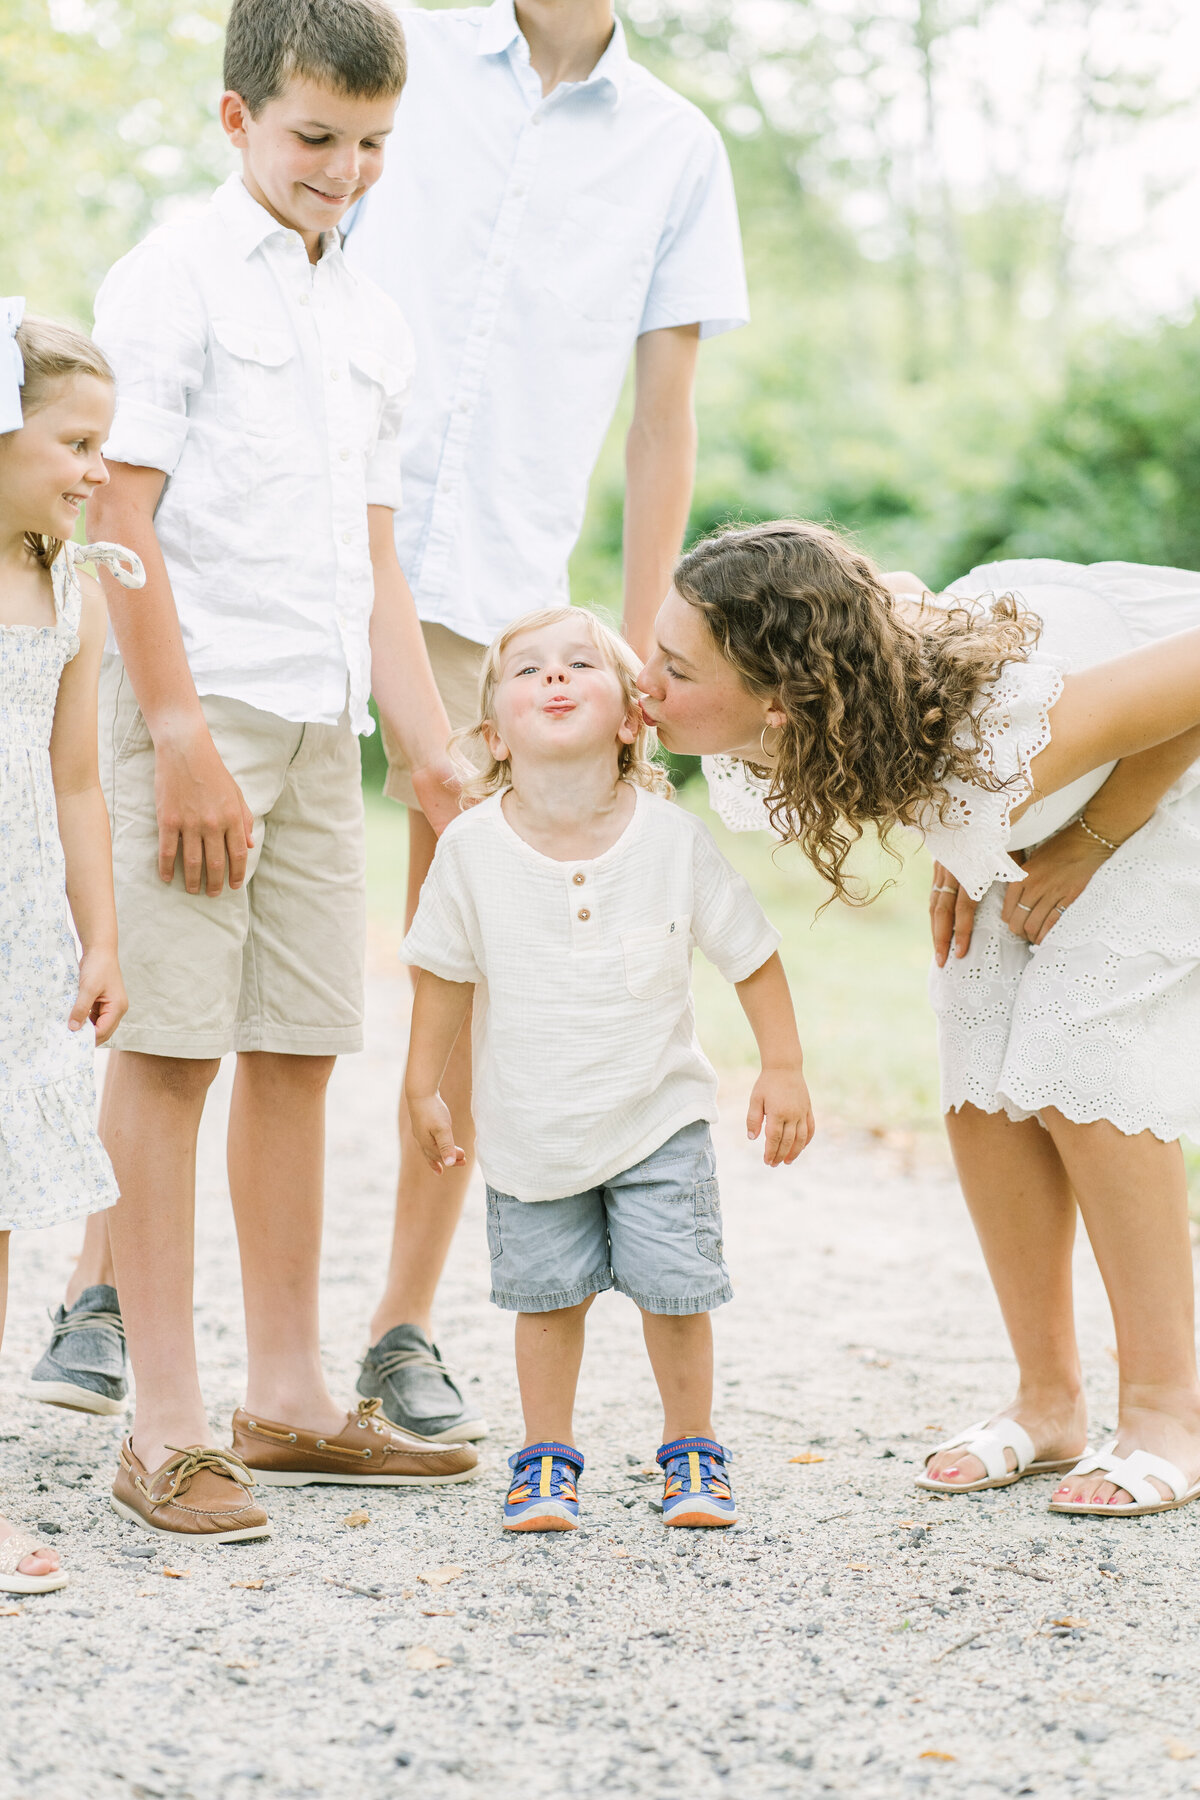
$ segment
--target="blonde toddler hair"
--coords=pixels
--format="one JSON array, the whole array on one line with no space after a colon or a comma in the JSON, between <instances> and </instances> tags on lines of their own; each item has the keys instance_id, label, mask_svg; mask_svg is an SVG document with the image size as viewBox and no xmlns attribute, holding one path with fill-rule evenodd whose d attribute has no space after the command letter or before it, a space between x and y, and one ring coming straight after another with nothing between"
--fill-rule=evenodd
<instances>
[{"instance_id":1,"label":"blonde toddler hair","mask_svg":"<svg viewBox=\"0 0 1200 1800\"><path fill-rule=\"evenodd\" d=\"M637 675L641 664L629 644L602 619L587 609L568 605L534 610L512 622L492 642L485 654L480 676L477 721L453 734L450 753L461 775L463 802L481 801L511 786L511 766L494 758L483 733L486 726L495 724L495 695L503 656L515 638L525 633L560 623L583 621L600 655L619 678L626 704L636 712L638 705ZM656 740L652 730L641 721L633 743L619 745L619 776L648 791L669 797L673 791L665 769L655 760Z\"/></svg>"}]
</instances>

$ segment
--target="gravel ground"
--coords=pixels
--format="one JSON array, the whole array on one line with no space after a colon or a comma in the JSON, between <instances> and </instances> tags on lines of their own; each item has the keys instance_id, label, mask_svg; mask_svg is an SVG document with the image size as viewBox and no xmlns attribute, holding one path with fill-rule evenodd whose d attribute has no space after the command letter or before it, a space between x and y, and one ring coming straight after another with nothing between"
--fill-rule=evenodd
<instances>
[{"instance_id":1,"label":"gravel ground","mask_svg":"<svg viewBox=\"0 0 1200 1800\"><path fill-rule=\"evenodd\" d=\"M283 1796L400 1797L619 1795L767 1796L940 1794L1155 1795L1200 1792L1199 1510L1092 1524L1047 1515L1048 1480L958 1503L919 1494L910 1478L925 1448L1006 1396L1010 1373L997 1317L950 1174L942 1162L915 1164L904 1144L826 1137L790 1171L764 1172L738 1130L741 1093L731 1086L718 1144L736 1302L718 1314L719 1432L732 1446L745 1522L732 1533L665 1534L655 1507L657 1413L632 1306L606 1295L592 1314L577 1428L588 1459L581 1531L551 1540L505 1539L498 1526L505 1452L520 1440L508 1318L488 1306L481 1190L475 1190L444 1289L439 1333L452 1359L476 1373L493 1428L477 1483L426 1494L334 1488L271 1492L272 1540L204 1552L167 1549L110 1513L107 1492L120 1425L33 1405L18 1397L72 1251L71 1230L15 1238L11 1320L3 1358L0 1502L14 1517L51 1527L74 1576L69 1589L0 1611L0 1792L6 1800ZM325 1322L329 1366L347 1394L386 1249L393 1154L389 1117L400 1074L406 1004L403 982L382 972L374 981L369 1054L342 1064L332 1100ZM221 1170L220 1098L205 1132L197 1314L203 1366L217 1431L238 1399L242 1346L235 1250ZM1113 1416L1112 1331L1091 1260L1081 1257L1080 1307L1097 1427Z\"/></svg>"}]
</instances>

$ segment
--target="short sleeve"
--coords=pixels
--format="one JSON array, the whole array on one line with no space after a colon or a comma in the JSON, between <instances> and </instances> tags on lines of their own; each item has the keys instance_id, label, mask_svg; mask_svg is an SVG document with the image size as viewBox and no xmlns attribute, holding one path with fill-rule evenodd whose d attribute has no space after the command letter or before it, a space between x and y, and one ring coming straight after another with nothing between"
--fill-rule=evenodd
<instances>
[{"instance_id":1,"label":"short sleeve","mask_svg":"<svg viewBox=\"0 0 1200 1800\"><path fill-rule=\"evenodd\" d=\"M715 129L703 120L703 130L672 199L638 333L699 322L701 338L718 335L748 323L749 306L736 199L726 148Z\"/></svg>"},{"instance_id":2,"label":"short sleeve","mask_svg":"<svg viewBox=\"0 0 1200 1800\"><path fill-rule=\"evenodd\" d=\"M692 937L697 946L727 980L735 984L749 977L771 957L781 942L780 932L770 923L745 879L737 873L720 853L707 830L697 821L693 833L693 890Z\"/></svg>"},{"instance_id":3,"label":"short sleeve","mask_svg":"<svg viewBox=\"0 0 1200 1800\"><path fill-rule=\"evenodd\" d=\"M452 837L444 833L424 883L414 921L401 946L401 958L410 965L422 968L446 981L477 983L484 978L466 922L466 892Z\"/></svg>"},{"instance_id":4,"label":"short sleeve","mask_svg":"<svg viewBox=\"0 0 1200 1800\"><path fill-rule=\"evenodd\" d=\"M384 395L376 444L365 466L366 503L398 510L402 499L400 436L404 416L412 394L415 358L412 335L398 310L389 322L385 354L381 360Z\"/></svg>"},{"instance_id":5,"label":"short sleeve","mask_svg":"<svg viewBox=\"0 0 1200 1800\"><path fill-rule=\"evenodd\" d=\"M117 401L113 427L103 453L108 460L155 468L169 476L176 468L187 436L189 397L203 383L208 349L208 311L184 267L161 246L147 242L113 265L96 298L94 337L112 365L116 377Z\"/></svg>"},{"instance_id":6,"label":"short sleeve","mask_svg":"<svg viewBox=\"0 0 1200 1800\"><path fill-rule=\"evenodd\" d=\"M944 783L950 799L942 822L930 806L918 827L931 856L947 868L974 901L981 900L992 883L1022 881L1024 873L1009 851L1011 813L1030 798L1033 788L1031 761L1051 742L1050 711L1063 690L1063 674L1056 660L1034 653L1028 661L1007 663L991 687L979 719L983 750L982 758L999 784L992 788L954 778ZM959 742L966 748L970 743L969 727L959 727Z\"/></svg>"}]
</instances>

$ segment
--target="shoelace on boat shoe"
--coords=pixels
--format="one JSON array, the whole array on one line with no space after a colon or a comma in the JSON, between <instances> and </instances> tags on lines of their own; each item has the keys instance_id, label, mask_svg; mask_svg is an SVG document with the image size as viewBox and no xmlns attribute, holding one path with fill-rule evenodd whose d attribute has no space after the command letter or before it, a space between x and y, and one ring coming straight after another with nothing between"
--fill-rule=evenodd
<instances>
[{"instance_id":1,"label":"shoelace on boat shoe","mask_svg":"<svg viewBox=\"0 0 1200 1800\"><path fill-rule=\"evenodd\" d=\"M56 1321L54 1313L48 1313L54 1330L55 1340L72 1332L101 1329L113 1332L124 1342L126 1333L121 1318L112 1312L96 1311L69 1315L61 1321Z\"/></svg>"},{"instance_id":2,"label":"shoelace on boat shoe","mask_svg":"<svg viewBox=\"0 0 1200 1800\"><path fill-rule=\"evenodd\" d=\"M165 1494L155 1495L142 1477L135 1477L135 1484L153 1505L167 1504L179 1498L187 1489L196 1475L207 1468L232 1480L238 1485L248 1490L255 1486L255 1478L247 1466L235 1452L215 1447L191 1447L185 1449L168 1444L167 1448L176 1453L176 1457L155 1472L156 1478L170 1477L169 1488Z\"/></svg>"},{"instance_id":3,"label":"shoelace on boat shoe","mask_svg":"<svg viewBox=\"0 0 1200 1800\"><path fill-rule=\"evenodd\" d=\"M422 1349L388 1351L377 1359L368 1357L370 1366L382 1379L407 1366L431 1367L450 1378L453 1384L460 1373L446 1364L435 1351Z\"/></svg>"}]
</instances>

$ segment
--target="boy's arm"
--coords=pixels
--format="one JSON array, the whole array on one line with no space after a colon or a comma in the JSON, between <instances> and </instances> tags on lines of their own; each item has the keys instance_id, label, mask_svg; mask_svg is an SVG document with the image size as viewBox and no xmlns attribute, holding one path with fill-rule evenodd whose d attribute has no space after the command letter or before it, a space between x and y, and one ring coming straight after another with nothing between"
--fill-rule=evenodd
<instances>
[{"instance_id":1,"label":"boy's arm","mask_svg":"<svg viewBox=\"0 0 1200 1800\"><path fill-rule=\"evenodd\" d=\"M454 1142L451 1115L438 1090L449 1057L470 1009L474 984L447 981L422 968L418 977L412 1012L405 1092L413 1132L422 1153L436 1174L466 1161L465 1154Z\"/></svg>"},{"instance_id":2,"label":"boy's arm","mask_svg":"<svg viewBox=\"0 0 1200 1800\"><path fill-rule=\"evenodd\" d=\"M67 1023L76 1032L90 1018L96 1026L96 1042L103 1043L111 1036L128 1007L118 962L117 934L108 815L99 779L97 751L97 683L107 624L103 594L93 579L80 577L83 603L79 627L80 651L63 669L49 747L59 832L64 854L67 896L81 948L78 992Z\"/></svg>"},{"instance_id":3,"label":"boy's arm","mask_svg":"<svg viewBox=\"0 0 1200 1800\"><path fill-rule=\"evenodd\" d=\"M382 505L369 505L367 511L375 596L370 629L372 689L381 716L402 746L423 812L438 834L459 814L458 785L447 751L450 725L431 670L415 602L396 555L393 509Z\"/></svg>"},{"instance_id":4,"label":"boy's arm","mask_svg":"<svg viewBox=\"0 0 1200 1800\"><path fill-rule=\"evenodd\" d=\"M673 570L681 548L692 497L697 444L693 392L700 328L698 323L648 331L637 339L635 370L636 390L634 414L626 442L626 491L624 515L624 635L641 657L648 657L653 644L653 622L670 587Z\"/></svg>"},{"instance_id":5,"label":"boy's arm","mask_svg":"<svg viewBox=\"0 0 1200 1800\"><path fill-rule=\"evenodd\" d=\"M181 853L187 892L219 895L227 872L231 890L243 885L253 828L253 816L213 744L186 658L175 604L153 521L166 476L156 468L110 462L110 483L88 501L89 536L115 542L137 553L146 571L145 587L132 593L102 572L117 643L155 747L155 793L159 830L158 872L164 883L172 881L177 855Z\"/></svg>"},{"instance_id":6,"label":"boy's arm","mask_svg":"<svg viewBox=\"0 0 1200 1800\"><path fill-rule=\"evenodd\" d=\"M803 1060L790 992L780 956L777 951L750 976L736 984L737 995L756 1038L762 1067L750 1100L747 1118L748 1137L756 1139L765 1124L764 1161L771 1167L793 1162L811 1139L815 1129L811 1103L802 1070Z\"/></svg>"}]
</instances>

